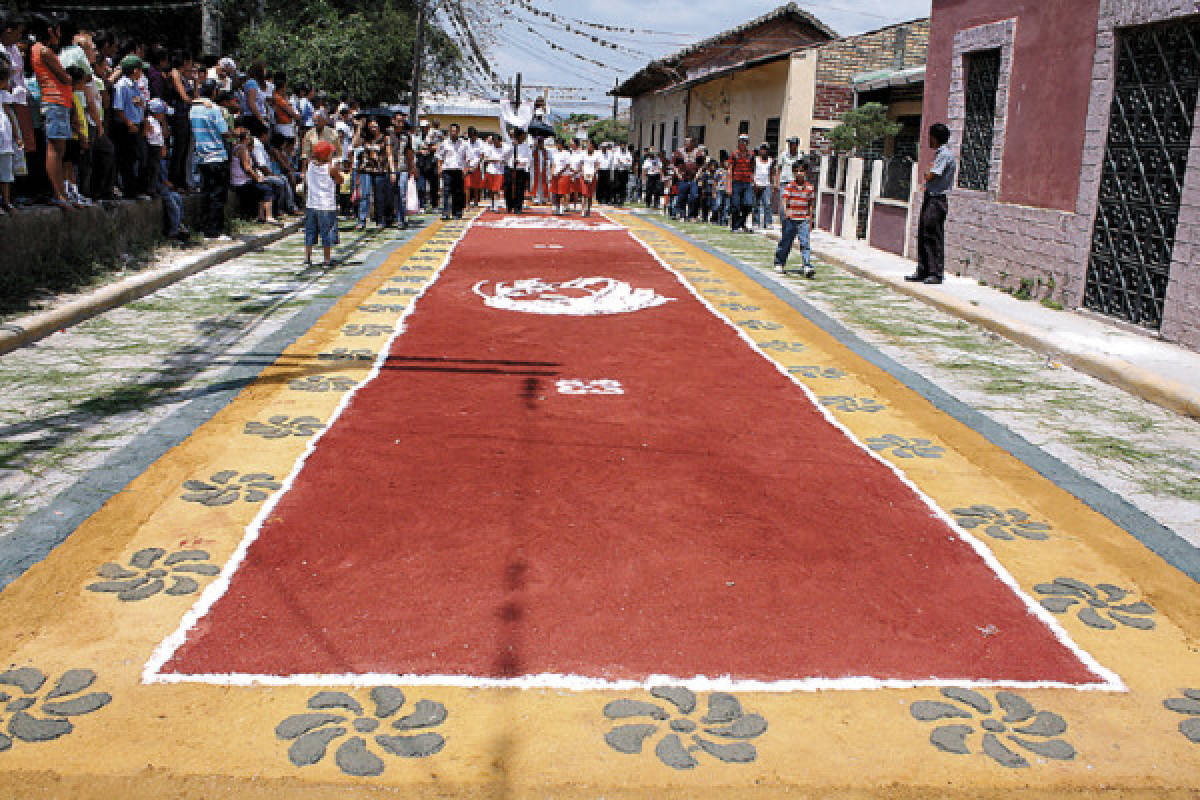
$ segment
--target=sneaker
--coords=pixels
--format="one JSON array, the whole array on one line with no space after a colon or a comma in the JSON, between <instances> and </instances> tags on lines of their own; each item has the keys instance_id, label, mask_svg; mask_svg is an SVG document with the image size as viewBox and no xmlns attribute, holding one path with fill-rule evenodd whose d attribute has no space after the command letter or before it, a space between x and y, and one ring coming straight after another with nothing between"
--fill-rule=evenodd
<instances>
[{"instance_id":1,"label":"sneaker","mask_svg":"<svg viewBox=\"0 0 1200 800\"><path fill-rule=\"evenodd\" d=\"M930 276L924 279L923 283L929 285L934 285L941 284L944 280L940 277L934 276Z\"/></svg>"},{"instance_id":2,"label":"sneaker","mask_svg":"<svg viewBox=\"0 0 1200 800\"><path fill-rule=\"evenodd\" d=\"M914 274L904 276L904 280L910 282L922 282L925 280L925 276L918 273L912 273Z\"/></svg>"},{"instance_id":3,"label":"sneaker","mask_svg":"<svg viewBox=\"0 0 1200 800\"><path fill-rule=\"evenodd\" d=\"M810 266L804 269L804 277L807 279L815 279L816 275L815 269Z\"/></svg>"}]
</instances>

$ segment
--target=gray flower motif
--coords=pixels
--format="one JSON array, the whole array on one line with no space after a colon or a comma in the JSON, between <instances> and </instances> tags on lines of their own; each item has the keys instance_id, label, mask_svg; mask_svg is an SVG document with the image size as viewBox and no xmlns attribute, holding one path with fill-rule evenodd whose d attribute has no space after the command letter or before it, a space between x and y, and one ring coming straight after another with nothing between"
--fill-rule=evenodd
<instances>
[{"instance_id":1,"label":"gray flower motif","mask_svg":"<svg viewBox=\"0 0 1200 800\"><path fill-rule=\"evenodd\" d=\"M919 721L951 719L969 720L971 724L961 723L939 725L930 733L930 743L943 752L963 755L971 754L967 739L982 731L981 751L1002 766L1010 768L1026 768L1031 765L1026 757L1009 746L1013 745L1041 757L1058 760L1072 760L1076 754L1074 747L1066 741L1057 737L1067 731L1067 723L1060 715L1047 711L1039 711L1024 698L1011 692L1002 691L995 693L995 704L980 692L961 688L943 688L940 694L956 703L937 701L917 701L910 706L910 714Z\"/></svg>"},{"instance_id":2,"label":"gray flower motif","mask_svg":"<svg viewBox=\"0 0 1200 800\"><path fill-rule=\"evenodd\" d=\"M1053 613L1062 614L1077 605L1076 616L1089 627L1104 630L1114 630L1120 625L1141 630L1150 630L1156 627L1155 621L1149 617L1157 612L1151 605L1143 601L1126 602L1131 592L1111 584L1101 583L1094 586L1070 577L1059 577L1050 583L1037 584L1033 591L1043 596L1040 600L1041 605Z\"/></svg>"},{"instance_id":3,"label":"gray flower motif","mask_svg":"<svg viewBox=\"0 0 1200 800\"><path fill-rule=\"evenodd\" d=\"M758 344L761 350L791 353L797 353L804 352L806 347L803 343L778 340L765 341Z\"/></svg>"},{"instance_id":4,"label":"gray flower motif","mask_svg":"<svg viewBox=\"0 0 1200 800\"><path fill-rule=\"evenodd\" d=\"M357 383L354 379L344 376L327 376L311 375L304 378L291 380L288 385L290 390L312 392L347 391L353 388Z\"/></svg>"},{"instance_id":5,"label":"gray flower motif","mask_svg":"<svg viewBox=\"0 0 1200 800\"><path fill-rule=\"evenodd\" d=\"M762 331L770 331L781 330L784 326L776 322L753 319L748 319L737 322L738 325L749 330Z\"/></svg>"},{"instance_id":6,"label":"gray flower motif","mask_svg":"<svg viewBox=\"0 0 1200 800\"><path fill-rule=\"evenodd\" d=\"M1200 689L1185 688L1180 690L1183 697L1165 699L1164 706L1169 710L1181 714L1188 716L1179 722L1178 728L1181 734L1191 742L1195 744L1200 744Z\"/></svg>"},{"instance_id":7,"label":"gray flower motif","mask_svg":"<svg viewBox=\"0 0 1200 800\"><path fill-rule=\"evenodd\" d=\"M816 365L805 365L801 366L794 366L787 369L790 374L812 379L822 378L827 379L840 379L845 377L846 373L841 369L829 367L823 367Z\"/></svg>"},{"instance_id":8,"label":"gray flower motif","mask_svg":"<svg viewBox=\"0 0 1200 800\"><path fill-rule=\"evenodd\" d=\"M377 294L385 296L415 296L420 292L416 289L412 288L383 288L376 291Z\"/></svg>"},{"instance_id":9,"label":"gray flower motif","mask_svg":"<svg viewBox=\"0 0 1200 800\"><path fill-rule=\"evenodd\" d=\"M399 313L405 311L405 306L398 305L378 304L365 304L358 307L359 311L367 313Z\"/></svg>"},{"instance_id":10,"label":"gray flower motif","mask_svg":"<svg viewBox=\"0 0 1200 800\"><path fill-rule=\"evenodd\" d=\"M435 732L408 733L440 725L449 716L443 704L423 699L414 704L412 712L404 716L394 717L407 701L402 691L394 687L375 687L369 692L374 711L367 712L361 703L348 693L337 691L321 691L309 698L307 705L311 711L287 717L276 726L275 733L279 739L293 742L288 749L289 760L298 768L315 764L325 757L328 748L334 741L347 736L336 749L333 760L344 773L355 776L378 776L384 771L385 761L368 746L368 735L383 753L405 758L425 758L440 752L445 745L445 737ZM396 734L379 732L387 724Z\"/></svg>"},{"instance_id":11,"label":"gray flower motif","mask_svg":"<svg viewBox=\"0 0 1200 800\"><path fill-rule=\"evenodd\" d=\"M892 455L901 458L941 458L945 452L945 448L933 444L931 440L920 438L909 439L893 434L886 434L879 437L868 438L866 443L872 451L881 452L890 451Z\"/></svg>"},{"instance_id":12,"label":"gray flower motif","mask_svg":"<svg viewBox=\"0 0 1200 800\"><path fill-rule=\"evenodd\" d=\"M1050 536L1045 532L1051 530L1051 526L1046 523L1032 520L1030 514L1019 509L1011 509L1001 510L989 505L976 504L968 507L956 508L952 511L959 525L970 530L981 528L991 537L1003 540L1013 540L1017 537L1033 540L1046 540Z\"/></svg>"},{"instance_id":13,"label":"gray flower motif","mask_svg":"<svg viewBox=\"0 0 1200 800\"><path fill-rule=\"evenodd\" d=\"M208 562L210 556L206 550L180 550L167 555L163 548L144 548L130 556L128 568L112 562L101 565L96 572L103 580L84 586L89 591L116 594L119 600L126 602L142 600L163 592L167 595L174 596L194 594L200 586L195 576L213 577L219 573L219 567Z\"/></svg>"},{"instance_id":14,"label":"gray flower motif","mask_svg":"<svg viewBox=\"0 0 1200 800\"><path fill-rule=\"evenodd\" d=\"M740 303L728 302L730 303L721 303L719 307L726 310L736 312L756 312L761 310L759 306L748 305Z\"/></svg>"},{"instance_id":15,"label":"gray flower motif","mask_svg":"<svg viewBox=\"0 0 1200 800\"><path fill-rule=\"evenodd\" d=\"M424 276L414 275L402 275L389 278L390 282L399 283L423 283L428 279Z\"/></svg>"},{"instance_id":16,"label":"gray flower motif","mask_svg":"<svg viewBox=\"0 0 1200 800\"><path fill-rule=\"evenodd\" d=\"M668 702L673 708L670 712L659 704L629 699L621 699L609 702L602 711L609 720L621 720L642 717L652 719L654 723L629 723L616 726L605 735L605 742L616 751L627 754L640 754L644 743L659 732L661 723L666 723L665 735L655 745L655 754L664 764L678 770L691 769L700 764L693 754L703 752L725 763L748 763L757 759L757 749L748 740L759 736L767 730L767 722L761 715L744 713L738 700L730 694L715 691L708 698L708 713L696 720L691 717L697 706L696 694L683 687L660 686L650 689L651 696ZM692 744L685 744L685 736Z\"/></svg>"},{"instance_id":17,"label":"gray flower motif","mask_svg":"<svg viewBox=\"0 0 1200 800\"><path fill-rule=\"evenodd\" d=\"M216 506L229 505L241 499L251 503L261 502L267 498L269 491L279 490L281 486L272 475L261 473L244 474L239 478L236 470L225 470L212 475L209 482L192 479L184 482L183 488L189 490L180 497L185 501L200 503L207 506Z\"/></svg>"},{"instance_id":18,"label":"gray flower motif","mask_svg":"<svg viewBox=\"0 0 1200 800\"><path fill-rule=\"evenodd\" d=\"M873 413L885 410L887 407L868 397L832 396L824 396L820 398L822 405L838 411L851 413L856 412L862 412Z\"/></svg>"},{"instance_id":19,"label":"gray flower motif","mask_svg":"<svg viewBox=\"0 0 1200 800\"><path fill-rule=\"evenodd\" d=\"M725 284L725 281L721 279L713 277L696 276L689 279L692 283L701 284Z\"/></svg>"},{"instance_id":20,"label":"gray flower motif","mask_svg":"<svg viewBox=\"0 0 1200 800\"><path fill-rule=\"evenodd\" d=\"M739 292L722 289L706 288L701 290L702 293L714 297L739 297Z\"/></svg>"},{"instance_id":21,"label":"gray flower motif","mask_svg":"<svg viewBox=\"0 0 1200 800\"><path fill-rule=\"evenodd\" d=\"M353 337L376 337L389 334L394 330L392 326L377 324L350 324L344 326L342 330L343 335Z\"/></svg>"},{"instance_id":22,"label":"gray flower motif","mask_svg":"<svg viewBox=\"0 0 1200 800\"><path fill-rule=\"evenodd\" d=\"M376 355L373 351L366 349L360 349L350 350L346 348L336 348L327 352L318 353L318 359L326 361L345 362L367 362L374 361Z\"/></svg>"},{"instance_id":23,"label":"gray flower motif","mask_svg":"<svg viewBox=\"0 0 1200 800\"><path fill-rule=\"evenodd\" d=\"M324 427L320 420L311 416L304 416L293 418L283 415L276 415L269 418L266 423L252 421L245 423L244 434L258 436L268 439L279 439L294 436L306 438L311 436Z\"/></svg>"},{"instance_id":24,"label":"gray flower motif","mask_svg":"<svg viewBox=\"0 0 1200 800\"><path fill-rule=\"evenodd\" d=\"M70 718L94 712L111 702L111 695L104 692L82 693L96 681L96 673L86 669L72 669L63 673L50 691L43 695L39 694L48 679L44 673L34 667L20 667L0 673L0 752L11 749L15 741L35 743L53 740L70 733L75 728Z\"/></svg>"}]
</instances>

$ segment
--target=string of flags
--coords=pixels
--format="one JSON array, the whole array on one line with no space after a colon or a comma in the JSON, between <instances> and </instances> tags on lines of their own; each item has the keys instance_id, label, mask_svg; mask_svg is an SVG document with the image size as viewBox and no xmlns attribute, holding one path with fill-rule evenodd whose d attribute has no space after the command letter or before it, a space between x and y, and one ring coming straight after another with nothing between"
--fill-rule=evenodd
<instances>
[{"instance_id":1,"label":"string of flags","mask_svg":"<svg viewBox=\"0 0 1200 800\"><path fill-rule=\"evenodd\" d=\"M586 39L599 46L639 57L651 58L651 54L610 41L587 31L583 31L571 25L570 18L564 18L551 12L547 12L539 9L526 0L511 0L525 12L548 19L561 27L565 31ZM511 9L506 9L503 14L516 18Z\"/></svg>"},{"instance_id":2,"label":"string of flags","mask_svg":"<svg viewBox=\"0 0 1200 800\"><path fill-rule=\"evenodd\" d=\"M567 17L539 9L527 0L513 0L527 11L541 17L547 18L554 22L564 24L571 22L596 30L602 30L613 33L638 34L685 37L693 34L675 33L654 30L617 26L592 22L572 17Z\"/></svg>"}]
</instances>

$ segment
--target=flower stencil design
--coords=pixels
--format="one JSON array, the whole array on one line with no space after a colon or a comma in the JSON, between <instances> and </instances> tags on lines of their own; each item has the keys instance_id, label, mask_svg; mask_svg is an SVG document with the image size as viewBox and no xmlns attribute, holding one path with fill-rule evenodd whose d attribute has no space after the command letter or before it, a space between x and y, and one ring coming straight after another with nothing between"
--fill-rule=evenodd
<instances>
[{"instance_id":1,"label":"flower stencil design","mask_svg":"<svg viewBox=\"0 0 1200 800\"><path fill-rule=\"evenodd\" d=\"M104 692L81 693L92 686L97 677L95 672L85 669L72 669L63 673L50 691L43 695L38 694L48 679L44 673L34 667L19 667L0 674L0 752L9 750L16 741L35 743L53 740L70 733L75 727L69 718L94 712L111 702L111 695Z\"/></svg>"},{"instance_id":2,"label":"flower stencil design","mask_svg":"<svg viewBox=\"0 0 1200 800\"><path fill-rule=\"evenodd\" d=\"M243 475L239 478L236 470L225 470L212 475L209 482L192 479L184 482L183 487L188 490L181 498L185 501L198 503L208 506L230 505L240 499L253 503L261 502L267 498L269 492L280 489L282 485L274 480L274 476L263 473L254 473Z\"/></svg>"},{"instance_id":3,"label":"flower stencil design","mask_svg":"<svg viewBox=\"0 0 1200 800\"><path fill-rule=\"evenodd\" d=\"M172 596L187 595L197 592L199 585L195 576L213 577L219 573L219 567L208 562L210 556L206 550L183 550L166 555L166 551L161 548L145 548L134 553L130 558L128 568L111 562L99 566L96 574L104 580L88 584L85 588L90 591L116 594L119 600L129 602L145 599L162 592Z\"/></svg>"},{"instance_id":4,"label":"flower stencil design","mask_svg":"<svg viewBox=\"0 0 1200 800\"><path fill-rule=\"evenodd\" d=\"M385 296L414 296L419 293L417 289L411 288L382 288L377 291L377 294Z\"/></svg>"},{"instance_id":5,"label":"flower stencil design","mask_svg":"<svg viewBox=\"0 0 1200 800\"><path fill-rule=\"evenodd\" d=\"M376 324L350 324L344 326L342 330L343 335L353 337L376 337L389 334L394 330L392 326Z\"/></svg>"},{"instance_id":6,"label":"flower stencil design","mask_svg":"<svg viewBox=\"0 0 1200 800\"><path fill-rule=\"evenodd\" d=\"M1092 586L1079 580L1067 577L1058 577L1052 582L1035 585L1034 591L1043 596L1040 600L1041 605L1051 612L1058 614L1064 613L1077 605L1076 616L1087 625L1093 628L1105 630L1114 630L1120 625L1142 630L1153 630L1157 624L1149 616L1157 612L1151 605L1143 601L1123 602L1129 598L1130 592L1112 584L1102 583Z\"/></svg>"},{"instance_id":7,"label":"flower stencil design","mask_svg":"<svg viewBox=\"0 0 1200 800\"><path fill-rule=\"evenodd\" d=\"M603 712L608 719L617 720L636 718L651 718L655 723L631 723L618 725L604 736L606 743L616 751L627 754L640 754L645 742L660 732L660 723L666 723L665 735L655 745L655 755L666 765L679 770L695 768L699 763L693 754L702 752L727 763L747 763L757 759L757 749L748 740L758 737L767 730L767 722L761 715L744 713L739 701L730 694L715 692L709 696L707 713L697 720L692 718L697 706L697 696L687 688L662 686L650 689L651 696L668 702L674 709L669 711L659 704L629 699L614 700L605 706ZM685 744L684 737L690 738L691 744Z\"/></svg>"},{"instance_id":8,"label":"flower stencil design","mask_svg":"<svg viewBox=\"0 0 1200 800\"><path fill-rule=\"evenodd\" d=\"M1030 514L1019 509L1011 509L1001 510L989 505L977 505L952 509L957 522L961 527L972 530L982 527L985 533L994 538L1004 540L1013 540L1017 537L1033 540L1046 540L1050 536L1045 532L1051 530L1051 526L1046 523L1032 520Z\"/></svg>"},{"instance_id":9,"label":"flower stencil design","mask_svg":"<svg viewBox=\"0 0 1200 800\"><path fill-rule=\"evenodd\" d=\"M1168 710L1188 716L1179 722L1178 728L1181 734L1191 742L1200 745L1200 689L1186 688L1180 690L1183 697L1166 699L1163 704Z\"/></svg>"},{"instance_id":10,"label":"flower stencil design","mask_svg":"<svg viewBox=\"0 0 1200 800\"><path fill-rule=\"evenodd\" d=\"M325 757L328 748L334 741L350 734L337 748L334 755L335 764L346 774L356 776L378 776L385 770L385 763L369 746L365 737L369 735L383 753L405 758L424 758L438 753L445 745L445 737L435 732L388 734L376 732L389 721L391 730L403 732L415 731L440 725L448 716L445 705L423 699L414 704L412 713L392 719L407 701L403 692L396 687L375 687L369 692L374 711L367 712L361 703L349 694L338 691L323 691L311 696L306 706L313 711L289 716L276 726L275 732L278 739L292 741L288 751L289 760L298 768L315 764Z\"/></svg>"},{"instance_id":11,"label":"flower stencil design","mask_svg":"<svg viewBox=\"0 0 1200 800\"><path fill-rule=\"evenodd\" d=\"M404 311L406 307L401 305L375 304L365 304L358 307L359 311L367 313L399 313Z\"/></svg>"},{"instance_id":12,"label":"flower stencil design","mask_svg":"<svg viewBox=\"0 0 1200 800\"><path fill-rule=\"evenodd\" d=\"M873 413L885 410L886 406L869 397L831 396L824 396L819 399L823 405L837 411L852 413L857 412Z\"/></svg>"},{"instance_id":13,"label":"flower stencil design","mask_svg":"<svg viewBox=\"0 0 1200 800\"><path fill-rule=\"evenodd\" d=\"M964 755L972 753L967 740L982 731L981 751L1002 766L1010 768L1027 768L1031 764L1026 757L1009 746L1013 745L1038 756L1058 760L1072 760L1076 754L1074 747L1059 736L1067 731L1067 723L1060 715L1047 711L1039 711L1024 698L1011 692L1002 691L995 693L995 704L980 692L961 688L943 688L940 694L956 703L937 701L917 701L910 706L910 714L919 721L934 721L946 719L970 719L971 724L959 723L939 725L930 733L930 742L942 752Z\"/></svg>"},{"instance_id":14,"label":"flower stencil design","mask_svg":"<svg viewBox=\"0 0 1200 800\"><path fill-rule=\"evenodd\" d=\"M770 340L772 341L762 342L758 345L762 350L779 352L798 353L803 352L806 348L804 344L799 342L791 342L780 340Z\"/></svg>"},{"instance_id":15,"label":"flower stencil design","mask_svg":"<svg viewBox=\"0 0 1200 800\"><path fill-rule=\"evenodd\" d=\"M776 322L753 319L738 321L738 325L749 330L764 331L770 331L781 330L784 326Z\"/></svg>"},{"instance_id":16,"label":"flower stencil design","mask_svg":"<svg viewBox=\"0 0 1200 800\"><path fill-rule=\"evenodd\" d=\"M269 418L265 424L255 421L247 422L244 428L244 434L260 436L267 439L279 439L294 436L306 438L311 436L324 427L321 421L315 417L305 416L290 418L285 415L277 415Z\"/></svg>"},{"instance_id":17,"label":"flower stencil design","mask_svg":"<svg viewBox=\"0 0 1200 800\"><path fill-rule=\"evenodd\" d=\"M847 374L841 369L830 367L823 367L816 365L804 365L802 366L795 366L787 368L790 374L813 379L821 378L834 380L844 378Z\"/></svg>"},{"instance_id":18,"label":"flower stencil design","mask_svg":"<svg viewBox=\"0 0 1200 800\"><path fill-rule=\"evenodd\" d=\"M718 306L723 309L735 312L756 312L760 310L760 307L756 306L730 302L731 303L722 303Z\"/></svg>"},{"instance_id":19,"label":"flower stencil design","mask_svg":"<svg viewBox=\"0 0 1200 800\"><path fill-rule=\"evenodd\" d=\"M704 294L716 297L738 297L739 293L735 291L711 288L706 288L699 290Z\"/></svg>"},{"instance_id":20,"label":"flower stencil design","mask_svg":"<svg viewBox=\"0 0 1200 800\"><path fill-rule=\"evenodd\" d=\"M360 349L350 350L346 348L335 348L328 352L323 352L318 354L318 359L327 361L346 362L357 362L355 361L367 362L374 361L376 355L373 351L366 349Z\"/></svg>"},{"instance_id":21,"label":"flower stencil design","mask_svg":"<svg viewBox=\"0 0 1200 800\"><path fill-rule=\"evenodd\" d=\"M892 455L901 458L941 458L945 452L944 448L933 444L931 440L921 438L909 439L893 434L886 434L879 437L868 438L866 442L870 449L877 452L884 451L890 451Z\"/></svg>"},{"instance_id":22,"label":"flower stencil design","mask_svg":"<svg viewBox=\"0 0 1200 800\"><path fill-rule=\"evenodd\" d=\"M313 392L347 391L353 388L358 382L354 379L344 376L325 376L311 375L304 378L291 380L288 385L290 390Z\"/></svg>"}]
</instances>

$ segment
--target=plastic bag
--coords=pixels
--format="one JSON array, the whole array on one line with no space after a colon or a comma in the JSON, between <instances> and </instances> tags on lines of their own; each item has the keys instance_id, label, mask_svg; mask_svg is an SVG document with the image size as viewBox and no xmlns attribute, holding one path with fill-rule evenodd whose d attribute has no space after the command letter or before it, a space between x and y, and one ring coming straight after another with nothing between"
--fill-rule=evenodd
<instances>
[{"instance_id":1,"label":"plastic bag","mask_svg":"<svg viewBox=\"0 0 1200 800\"><path fill-rule=\"evenodd\" d=\"M406 201L407 213L412 214L418 213L421 211L419 199L419 194L417 190L416 181L410 178L408 181L406 193Z\"/></svg>"}]
</instances>

